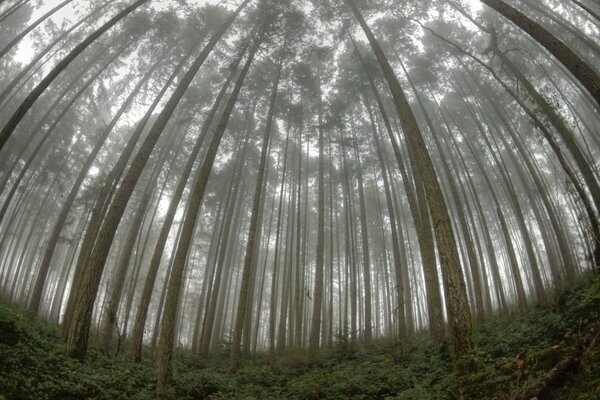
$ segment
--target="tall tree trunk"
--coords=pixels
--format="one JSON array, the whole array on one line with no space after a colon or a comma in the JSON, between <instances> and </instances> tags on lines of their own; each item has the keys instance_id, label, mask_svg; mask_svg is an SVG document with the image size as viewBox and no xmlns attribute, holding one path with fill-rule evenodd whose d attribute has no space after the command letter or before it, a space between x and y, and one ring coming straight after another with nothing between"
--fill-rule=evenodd
<instances>
[{"instance_id":1,"label":"tall tree trunk","mask_svg":"<svg viewBox=\"0 0 600 400\"><path fill-rule=\"evenodd\" d=\"M598 21L596 22L600 22L600 14L597 13L592 10L592 9L581 2L577 0L573 0L571 1L580 7L580 8L584 10L588 13L595 19Z\"/></svg>"},{"instance_id":2,"label":"tall tree trunk","mask_svg":"<svg viewBox=\"0 0 600 400\"><path fill-rule=\"evenodd\" d=\"M75 181L69 194L65 200L64 204L51 232L41 264L40 269L37 275L29 307L34 312L38 311L44 285L46 281L52 257L58 241L61 232L75 198L96 157L107 138L120 118L127 110L139 92L154 72L160 63L158 61L145 75L134 88L117 113L101 134L99 139L96 145L88 157Z\"/></svg>"},{"instance_id":3,"label":"tall tree trunk","mask_svg":"<svg viewBox=\"0 0 600 400\"><path fill-rule=\"evenodd\" d=\"M78 45L50 71L40 83L33 89L16 110L0 132L0 152L16 128L19 123L40 96L45 90L68 65L92 43L121 20L143 4L149 0L138 0L112 18L90 35L82 42Z\"/></svg>"},{"instance_id":4,"label":"tall tree trunk","mask_svg":"<svg viewBox=\"0 0 600 400\"><path fill-rule=\"evenodd\" d=\"M248 307L252 304L251 297L252 297L251 284L252 275L255 274L254 267L260 242L261 230L261 225L259 220L260 208L264 190L264 179L268 154L269 144L274 116L278 89L280 80L283 61L283 48L281 54L271 95L265 129L262 142L256 186L252 205L251 218L249 228L241 282L235 324L233 332L230 362L230 368L235 371L239 366L241 355L241 344L243 336L249 337L250 333L249 328L245 322L246 316L250 313Z\"/></svg>"},{"instance_id":5,"label":"tall tree trunk","mask_svg":"<svg viewBox=\"0 0 600 400\"><path fill-rule=\"evenodd\" d=\"M153 149L163 130L192 80L214 47L242 9L251 0L246 0L213 34L209 41L193 63L173 93L147 135L114 197L88 261L78 292L78 298L69 327L69 332L67 338L67 353L71 356L78 358L83 358L87 350L87 342L91 322L93 307L106 259L119 223L136 184Z\"/></svg>"},{"instance_id":6,"label":"tall tree trunk","mask_svg":"<svg viewBox=\"0 0 600 400\"><path fill-rule=\"evenodd\" d=\"M464 281L462 275L459 258L451 222L440 185L436 177L436 173L419 127L397 78L376 38L371 31L353 0L346 0L367 37L386 79L393 97L397 112L403 126L405 135L415 156L419 168L432 217L442 265L442 273L448 309L448 314L452 335L453 351L455 360L469 352L473 346L472 320Z\"/></svg>"},{"instance_id":7,"label":"tall tree trunk","mask_svg":"<svg viewBox=\"0 0 600 400\"><path fill-rule=\"evenodd\" d=\"M148 271L136 315L131 337L130 360L133 362L140 362L142 354L143 335L150 303L158 271L170 230L182 196L195 162L211 127L212 123L227 89L235 74L240 61L243 56L243 51L232 66L231 72L216 99L212 108L207 115L200 133L184 167L171 198L148 268Z\"/></svg>"},{"instance_id":8,"label":"tall tree trunk","mask_svg":"<svg viewBox=\"0 0 600 400\"><path fill-rule=\"evenodd\" d=\"M188 208L184 218L182 232L177 247L168 286L164 313L162 318L159 336L157 368L157 391L159 398L164 395L166 380L170 373L172 353L176 319L185 264L187 258L190 245L207 182L221 141L245 78L252 63L263 37L263 31L253 45L249 53L247 61L242 69L209 144L203 161L193 186L193 190L188 201ZM246 0L237 10L236 14L250 1ZM231 18L228 22L232 22Z\"/></svg>"},{"instance_id":9,"label":"tall tree trunk","mask_svg":"<svg viewBox=\"0 0 600 400\"><path fill-rule=\"evenodd\" d=\"M311 324L311 331L309 341L309 349L312 355L316 354L319 348L322 317L321 313L323 297L324 276L325 224L324 195L325 190L324 183L324 162L323 115L323 111L321 87L321 78L318 76L318 119L319 123L318 130L319 161L318 166L318 172L317 229L316 258L315 275L313 295L314 297Z\"/></svg>"},{"instance_id":10,"label":"tall tree trunk","mask_svg":"<svg viewBox=\"0 0 600 400\"><path fill-rule=\"evenodd\" d=\"M280 262L280 253L281 227L283 219L283 202L285 194L284 190L286 177L288 158L288 154L289 138L291 126L290 121L288 116L286 138L283 153L284 163L283 161L282 175L279 193L278 215L277 220L275 247L274 252L272 273L271 278L272 282L271 284L268 337L269 351L271 355L274 355L275 349L277 306L279 277L281 274L279 266Z\"/></svg>"},{"instance_id":11,"label":"tall tree trunk","mask_svg":"<svg viewBox=\"0 0 600 400\"><path fill-rule=\"evenodd\" d=\"M526 297L520 272L512 239L510 235L504 214L499 207L496 211L502 230L503 235L509 258L509 265L514 281L518 306L521 316L523 316L526 310L527 304ZM528 240L526 237L524 240Z\"/></svg>"},{"instance_id":12,"label":"tall tree trunk","mask_svg":"<svg viewBox=\"0 0 600 400\"><path fill-rule=\"evenodd\" d=\"M596 102L596 109L600 111L600 76L583 60L572 50L566 45L543 27L513 7L501 0L479 0L498 12L511 21L526 32L544 47L560 61L574 76L592 96Z\"/></svg>"},{"instance_id":13,"label":"tall tree trunk","mask_svg":"<svg viewBox=\"0 0 600 400\"><path fill-rule=\"evenodd\" d=\"M439 345L445 341L445 327L436 261L436 252L433 233L426 201L420 201L423 196L422 186L415 187L409 178L402 160L400 149L393 132L391 124L380 95L376 87L372 76L367 72L367 76L390 140L401 175L415 227L423 269L427 294L427 302L429 325L429 329L434 339ZM403 325L400 330L401 335L410 332L409 325L413 319L411 307L406 307L406 318L401 320ZM404 301L398 305L402 307L410 305L410 282L400 282L404 285ZM357 54L366 72L366 62L357 50ZM398 226L398 238L402 242L402 230ZM407 276L408 267L403 269L403 281Z\"/></svg>"},{"instance_id":14,"label":"tall tree trunk","mask_svg":"<svg viewBox=\"0 0 600 400\"><path fill-rule=\"evenodd\" d=\"M369 251L369 243L366 204L364 190L363 166L361 161L357 138L353 128L353 138L354 150L357 166L358 190L360 217L359 217L361 229L361 239L363 262L364 299L364 340L366 344L370 343L373 334L372 329L371 270L371 263Z\"/></svg>"}]
</instances>

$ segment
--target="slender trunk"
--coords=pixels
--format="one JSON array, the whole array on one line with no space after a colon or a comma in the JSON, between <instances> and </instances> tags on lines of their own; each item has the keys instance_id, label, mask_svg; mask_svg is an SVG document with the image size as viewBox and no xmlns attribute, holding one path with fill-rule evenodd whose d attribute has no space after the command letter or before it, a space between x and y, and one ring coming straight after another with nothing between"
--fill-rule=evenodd
<instances>
[{"instance_id":1,"label":"slender trunk","mask_svg":"<svg viewBox=\"0 0 600 400\"><path fill-rule=\"evenodd\" d=\"M577 0L572 0L572 2L579 6L582 9L588 13L595 19L598 21L596 22L600 22L600 14L597 13L592 10L592 9L581 2Z\"/></svg>"},{"instance_id":2,"label":"slender trunk","mask_svg":"<svg viewBox=\"0 0 600 400\"><path fill-rule=\"evenodd\" d=\"M273 261L273 265L271 279L271 286L268 335L269 351L272 356L275 352L276 313L280 272L278 267L280 263L280 252L281 228L283 217L283 206L285 183L287 169L290 126L291 125L288 118L286 137L283 153L284 163L283 161L282 175L279 193L279 198L277 224L275 236L276 237Z\"/></svg>"},{"instance_id":3,"label":"slender trunk","mask_svg":"<svg viewBox=\"0 0 600 400\"><path fill-rule=\"evenodd\" d=\"M250 0L246 0L238 10L223 23L213 34L211 38L180 82L178 86L171 96L141 145L111 204L89 257L84 275L78 292L79 296L69 328L69 333L67 339L67 353L71 356L78 358L83 358L87 350L87 343L94 302L97 294L104 265L118 226L133 191L152 150L174 111L197 72L204 62L213 48L241 10Z\"/></svg>"},{"instance_id":4,"label":"slender trunk","mask_svg":"<svg viewBox=\"0 0 600 400\"><path fill-rule=\"evenodd\" d=\"M192 192L188 201L188 208L184 219L182 231L178 244L168 286L164 312L159 335L157 370L157 391L159 398L164 395L166 380L170 373L173 344L176 318L179 301L184 269L190 245L207 182L221 141L245 78L263 37L263 31L254 43L247 60L241 71L234 88L230 96L209 144L203 162L198 171L198 175L194 183ZM246 0L238 9L234 15L235 17L250 0ZM228 20L228 25L233 21L233 17Z\"/></svg>"},{"instance_id":5,"label":"slender trunk","mask_svg":"<svg viewBox=\"0 0 600 400\"><path fill-rule=\"evenodd\" d=\"M9 42L5 47L0 50L0 59L3 57L29 33L51 16L73 0L65 0L46 13L35 21L31 23L28 27Z\"/></svg>"},{"instance_id":6,"label":"slender trunk","mask_svg":"<svg viewBox=\"0 0 600 400\"><path fill-rule=\"evenodd\" d=\"M362 169L363 168L358 147L358 143L354 129L353 130L354 151L357 165L358 190L360 217L359 219L361 228L361 239L363 262L364 299L364 339L365 343L369 344L372 338L372 315L371 292L371 263L369 251L369 243L367 217L366 205L364 189L364 181Z\"/></svg>"},{"instance_id":7,"label":"slender trunk","mask_svg":"<svg viewBox=\"0 0 600 400\"><path fill-rule=\"evenodd\" d=\"M462 275L460 262L451 222L440 185L431 159L426 147L425 142L413 113L401 87L384 53L353 0L346 0L367 37L387 81L400 119L412 152L414 153L423 183L432 217L442 265L442 274L445 286L449 320L452 333L454 360L458 361L460 357L471 351L473 344L472 320L464 281Z\"/></svg>"},{"instance_id":8,"label":"slender trunk","mask_svg":"<svg viewBox=\"0 0 600 400\"><path fill-rule=\"evenodd\" d=\"M528 34L543 46L561 62L574 76L592 96L596 102L596 110L600 109L600 76L583 60L572 50L566 45L543 27L513 7L501 0L479 0L483 3L495 10L514 23Z\"/></svg>"},{"instance_id":9,"label":"slender trunk","mask_svg":"<svg viewBox=\"0 0 600 400\"><path fill-rule=\"evenodd\" d=\"M324 184L324 162L323 117L323 110L321 88L321 80L318 76L318 104L319 114L318 139L319 153L318 176L318 195L317 206L318 210L317 223L316 263L315 272L314 291L313 289L314 297L311 324L311 330L309 344L309 348L312 355L316 354L319 348L322 317L321 310L322 306L324 281L323 272L324 267L325 225L324 194L325 189Z\"/></svg>"},{"instance_id":10,"label":"slender trunk","mask_svg":"<svg viewBox=\"0 0 600 400\"><path fill-rule=\"evenodd\" d=\"M46 281L52 257L57 244L63 226L67 218L73 202L97 155L120 118L129 108L134 99L158 66L160 62L157 62L145 75L138 83L131 92L109 124L101 134L94 148L88 157L74 183L65 201L61 211L55 223L49 238L44 255L42 259L40 269L37 274L29 307L34 312L38 310L44 285Z\"/></svg>"},{"instance_id":11,"label":"slender trunk","mask_svg":"<svg viewBox=\"0 0 600 400\"><path fill-rule=\"evenodd\" d=\"M20 0L11 6L5 11L0 15L0 22L9 17L27 3L30 1L28 0Z\"/></svg>"},{"instance_id":12,"label":"slender trunk","mask_svg":"<svg viewBox=\"0 0 600 400\"><path fill-rule=\"evenodd\" d=\"M149 307L158 271L170 230L182 196L193 167L222 101L227 89L237 70L238 65L243 55L243 51L233 65L231 72L216 99L212 108L207 115L195 145L190 154L187 162L181 174L171 198L149 265L146 279L138 307L131 338L130 360L133 362L141 362L143 335Z\"/></svg>"},{"instance_id":13,"label":"slender trunk","mask_svg":"<svg viewBox=\"0 0 600 400\"><path fill-rule=\"evenodd\" d=\"M279 61L271 95L265 129L262 142L256 187L253 199L251 217L246 246L246 250L242 272L242 278L239 295L235 324L233 333L230 364L231 370L236 370L239 366L241 355L241 344L243 336L250 337L249 327L245 322L246 317L249 313L248 306L252 303L251 299L252 295L251 286L251 277L255 273L254 269L255 261L260 243L261 229L261 225L259 219L259 212L264 190L264 179L270 138L275 111L275 107L283 62L283 51Z\"/></svg>"},{"instance_id":14,"label":"slender trunk","mask_svg":"<svg viewBox=\"0 0 600 400\"><path fill-rule=\"evenodd\" d=\"M23 101L5 125L0 133L0 152L9 138L15 130L20 121L21 121L35 102L54 80L65 70L68 65L92 43L121 20L143 4L149 0L138 0L122 11L99 28L78 45L49 72L45 77L30 93Z\"/></svg>"},{"instance_id":15,"label":"slender trunk","mask_svg":"<svg viewBox=\"0 0 600 400\"><path fill-rule=\"evenodd\" d=\"M501 226L504 239L507 249L509 257L509 265L514 281L518 306L521 316L523 316L526 310L527 304L526 297L520 272L512 239L509 232L504 213L498 208L496 212Z\"/></svg>"}]
</instances>

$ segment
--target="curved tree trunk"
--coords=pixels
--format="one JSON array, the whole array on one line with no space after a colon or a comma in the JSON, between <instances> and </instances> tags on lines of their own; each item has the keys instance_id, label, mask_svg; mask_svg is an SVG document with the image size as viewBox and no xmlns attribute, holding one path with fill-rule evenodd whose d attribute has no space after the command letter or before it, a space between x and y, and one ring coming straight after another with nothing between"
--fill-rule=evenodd
<instances>
[{"instance_id":1,"label":"curved tree trunk","mask_svg":"<svg viewBox=\"0 0 600 400\"><path fill-rule=\"evenodd\" d=\"M77 297L76 292L80 284L84 270L84 266L88 258L97 237L108 206L113 196L118 182L121 178L129 160L143 132L146 125L163 97L185 64L191 54L189 54L182 59L166 81L143 117L137 124L119 158L111 170L98 194L95 207L92 211L89 223L82 242L72 282L72 290L67 302L63 326L64 333L67 334L75 303Z\"/></svg>"},{"instance_id":2,"label":"curved tree trunk","mask_svg":"<svg viewBox=\"0 0 600 400\"><path fill-rule=\"evenodd\" d=\"M143 335L149 307L160 263L173 221L193 167L211 126L218 109L227 89L237 70L238 65L242 57L243 52L233 65L232 70L216 99L214 105L207 115L195 145L181 174L171 198L150 262L146 279L138 307L131 338L130 360L133 362L141 362Z\"/></svg>"},{"instance_id":3,"label":"curved tree trunk","mask_svg":"<svg viewBox=\"0 0 600 400\"><path fill-rule=\"evenodd\" d=\"M127 110L139 92L154 72L160 63L160 60L152 67L138 83L124 102L117 113L109 124L101 134L95 146L82 167L67 197L51 232L41 264L35 282L29 307L34 312L38 311L44 285L46 281L52 257L57 244L63 226L66 220L74 200L97 155L120 118Z\"/></svg>"},{"instance_id":4,"label":"curved tree trunk","mask_svg":"<svg viewBox=\"0 0 600 400\"><path fill-rule=\"evenodd\" d=\"M188 208L185 215L181 234L176 251L168 285L164 311L160 327L157 364L157 392L160 398L165 390L166 380L170 372L176 318L179 301L184 269L197 219L207 182L223 135L226 129L229 118L233 109L247 73L253 61L256 52L262 40L261 34L250 51L247 61L242 69L208 146L206 154L193 186L193 190L188 201ZM241 6L247 5L248 0ZM238 8L238 14L242 8Z\"/></svg>"},{"instance_id":5,"label":"curved tree trunk","mask_svg":"<svg viewBox=\"0 0 600 400\"><path fill-rule=\"evenodd\" d=\"M445 286L449 320L451 328L454 358L456 362L459 357L471 351L473 344L472 320L464 281L462 275L459 258L451 222L440 185L437 179L435 170L427 149L419 127L397 78L376 38L371 31L353 0L346 0L367 37L382 70L391 92L397 112L403 126L405 135L415 156L420 174L423 179L423 184L431 213L442 265L442 273Z\"/></svg>"},{"instance_id":6,"label":"curved tree trunk","mask_svg":"<svg viewBox=\"0 0 600 400\"><path fill-rule=\"evenodd\" d=\"M12 78L10 82L0 93L0 106L6 98L15 87L33 68L37 66L41 59L51 51L51 49L65 38L72 32L100 11L110 4L110 2L106 2L97 8L61 34L50 43L23 68L16 77Z\"/></svg>"},{"instance_id":7,"label":"curved tree trunk","mask_svg":"<svg viewBox=\"0 0 600 400\"><path fill-rule=\"evenodd\" d=\"M138 0L122 11L99 28L78 45L50 71L40 83L33 89L16 110L0 132L0 152L22 119L40 96L67 66L92 43L121 20L143 4L149 0Z\"/></svg>"},{"instance_id":8,"label":"curved tree trunk","mask_svg":"<svg viewBox=\"0 0 600 400\"><path fill-rule=\"evenodd\" d=\"M259 220L260 212L259 213L264 190L264 180L272 127L275 114L275 108L283 61L283 51L277 67L277 71L271 95L265 129L262 142L257 180L252 206L251 218L249 228L241 282L235 324L233 333L230 362L230 366L233 371L239 367L241 355L241 345L242 337L250 337L249 327L245 322L246 316L251 313L250 307L252 303L251 279L253 274L255 274L254 268L256 261L259 245L261 233L261 225Z\"/></svg>"},{"instance_id":9,"label":"curved tree trunk","mask_svg":"<svg viewBox=\"0 0 600 400\"><path fill-rule=\"evenodd\" d=\"M600 22L600 15L587 6L581 2L577 0L573 0L571 1L580 7L580 8L584 10L588 13L599 22Z\"/></svg>"},{"instance_id":10,"label":"curved tree trunk","mask_svg":"<svg viewBox=\"0 0 600 400\"><path fill-rule=\"evenodd\" d=\"M600 76L583 60L571 49L543 27L513 7L501 0L479 0L498 12L511 21L531 36L557 58L574 76L592 96L596 102L596 109L600 111Z\"/></svg>"},{"instance_id":11,"label":"curved tree trunk","mask_svg":"<svg viewBox=\"0 0 600 400\"><path fill-rule=\"evenodd\" d=\"M220 28L215 31L209 41L188 70L171 96L141 145L130 167L112 201L88 260L80 285L76 302L67 338L67 353L71 356L78 358L83 358L87 350L87 344L93 308L105 263L118 226L135 186L154 147L163 130L192 80L216 44L241 10L250 0L246 0L238 10L223 23Z\"/></svg>"}]
</instances>

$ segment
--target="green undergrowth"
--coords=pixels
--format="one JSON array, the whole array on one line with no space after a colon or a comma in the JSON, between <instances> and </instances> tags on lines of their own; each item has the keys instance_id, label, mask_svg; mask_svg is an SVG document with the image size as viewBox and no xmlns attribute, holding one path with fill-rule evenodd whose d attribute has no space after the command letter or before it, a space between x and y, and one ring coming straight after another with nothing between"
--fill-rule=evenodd
<instances>
[{"instance_id":1,"label":"green undergrowth","mask_svg":"<svg viewBox=\"0 0 600 400\"><path fill-rule=\"evenodd\" d=\"M522 318L517 314L496 317L479 327L476 334L477 349L456 364L458 372L454 372L448 349L434 345L427 335L419 334L404 340L381 339L367 347L352 345L345 335L339 335L337 343L316 358L310 358L306 353L285 353L273 358L265 354L258 354L245 360L236 374L228 370L226 352L203 359L181 350L176 353L173 379L169 384L169 398L178 399L414 399L422 400L483 399L518 399L536 389L567 356L576 354L573 364L539 392L539 399L600 400L600 279L593 284L561 291L551 297L550 305L533 307ZM0 304L0 399L153 399L155 395L153 360L148 356L143 364L129 364L123 355L106 354L93 344L86 362L81 362L66 358L58 329L27 314Z\"/></svg>"}]
</instances>

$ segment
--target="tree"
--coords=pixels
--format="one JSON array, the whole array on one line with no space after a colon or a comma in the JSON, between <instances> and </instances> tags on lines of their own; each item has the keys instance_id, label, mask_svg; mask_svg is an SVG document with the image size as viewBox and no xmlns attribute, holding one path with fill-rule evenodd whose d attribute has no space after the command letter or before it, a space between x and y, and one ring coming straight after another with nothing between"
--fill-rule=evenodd
<instances>
[{"instance_id":1,"label":"tree","mask_svg":"<svg viewBox=\"0 0 600 400\"><path fill-rule=\"evenodd\" d=\"M261 228L259 218L259 211L265 188L264 188L266 165L271 134L273 127L273 121L275 114L275 108L283 63L285 43L284 41L282 48L275 75L275 79L273 85L261 148L256 187L252 204L252 211L245 256L244 261L242 279L232 342L231 358L230 363L233 370L238 369L241 355L241 344L243 335L250 335L249 331L250 327L245 324L245 318L251 311L251 301L250 282L257 256Z\"/></svg>"},{"instance_id":2,"label":"tree","mask_svg":"<svg viewBox=\"0 0 600 400\"><path fill-rule=\"evenodd\" d=\"M23 101L4 126L0 132L0 152L9 138L13 133L19 123L40 96L48 87L66 68L69 64L83 52L86 48L107 31L143 4L149 0L138 0L123 10L95 31L79 44L48 73L44 78L29 94Z\"/></svg>"},{"instance_id":3,"label":"tree","mask_svg":"<svg viewBox=\"0 0 600 400\"><path fill-rule=\"evenodd\" d=\"M400 85L382 49L353 0L346 1L367 37L390 89L398 115L402 123L406 137L415 156L434 223L434 227L439 248L446 293L450 326L451 326L453 350L456 360L470 351L473 345L472 340L472 321L455 241L451 222L440 185L436 178L436 174L416 120L412 112Z\"/></svg>"},{"instance_id":4,"label":"tree","mask_svg":"<svg viewBox=\"0 0 600 400\"><path fill-rule=\"evenodd\" d=\"M228 121L246 76L263 38L264 30L260 30L249 52L247 60L242 69L209 143L205 156L193 186L193 190L188 201L188 207L184 220L181 234L178 243L170 276L165 305L165 310L161 322L159 338L157 376L158 383L157 392L160 397L165 389L165 382L170 372L175 322L179 300L184 267L197 218L206 186L221 140L226 129Z\"/></svg>"},{"instance_id":5,"label":"tree","mask_svg":"<svg viewBox=\"0 0 600 400\"><path fill-rule=\"evenodd\" d=\"M598 104L596 104L597 111L600 107L600 76L583 60L571 49L539 24L529 18L518 10L501 0L482 0L480 1L501 14L527 33L537 41L558 59L573 75L592 96Z\"/></svg>"},{"instance_id":6,"label":"tree","mask_svg":"<svg viewBox=\"0 0 600 400\"><path fill-rule=\"evenodd\" d=\"M71 356L78 358L85 357L93 307L102 273L116 230L140 175L160 135L192 80L216 44L243 8L251 0L246 0L213 34L207 44L196 58L171 96L140 147L111 204L89 257L82 280L76 294L76 304L70 324L67 339L67 353Z\"/></svg>"}]
</instances>

